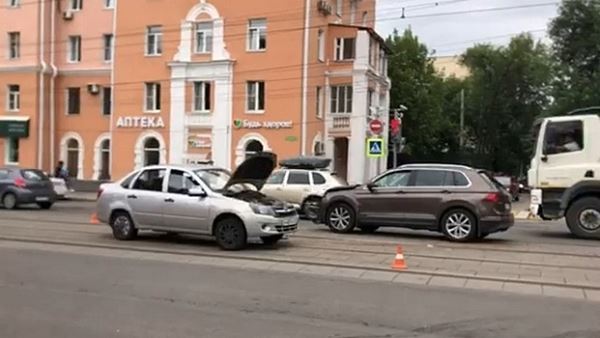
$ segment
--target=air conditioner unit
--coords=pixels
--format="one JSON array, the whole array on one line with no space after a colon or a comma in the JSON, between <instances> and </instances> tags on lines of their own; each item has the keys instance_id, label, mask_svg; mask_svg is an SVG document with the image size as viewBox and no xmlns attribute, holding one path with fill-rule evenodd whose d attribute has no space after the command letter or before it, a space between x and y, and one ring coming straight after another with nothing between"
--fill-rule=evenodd
<instances>
[{"instance_id":1,"label":"air conditioner unit","mask_svg":"<svg viewBox=\"0 0 600 338\"><path fill-rule=\"evenodd\" d=\"M73 15L74 15L72 11L68 10L63 12L63 19L69 21L67 20L71 20L73 19Z\"/></svg>"},{"instance_id":2,"label":"air conditioner unit","mask_svg":"<svg viewBox=\"0 0 600 338\"><path fill-rule=\"evenodd\" d=\"M100 85L93 83L91 83L87 85L88 92L93 95L95 95L99 94L100 90Z\"/></svg>"}]
</instances>

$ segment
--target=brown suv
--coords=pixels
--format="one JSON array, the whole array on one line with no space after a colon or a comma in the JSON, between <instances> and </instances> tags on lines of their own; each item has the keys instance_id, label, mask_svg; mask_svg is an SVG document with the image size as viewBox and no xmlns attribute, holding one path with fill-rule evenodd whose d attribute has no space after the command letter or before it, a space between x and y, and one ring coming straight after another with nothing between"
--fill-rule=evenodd
<instances>
[{"instance_id":1,"label":"brown suv","mask_svg":"<svg viewBox=\"0 0 600 338\"><path fill-rule=\"evenodd\" d=\"M374 232L380 227L400 227L441 232L451 241L467 241L483 237L494 232L505 231L513 225L514 219L511 209L511 199L507 192L485 172L463 166L434 164L402 165L375 178L367 185L333 188L326 193L322 200L319 220L336 233L348 233L358 227L365 232Z\"/></svg>"}]
</instances>

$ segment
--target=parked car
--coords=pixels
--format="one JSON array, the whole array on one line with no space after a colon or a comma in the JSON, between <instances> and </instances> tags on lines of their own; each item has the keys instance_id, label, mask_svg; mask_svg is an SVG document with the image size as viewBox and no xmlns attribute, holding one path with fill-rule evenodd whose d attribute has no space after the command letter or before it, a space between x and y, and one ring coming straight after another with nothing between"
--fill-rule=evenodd
<instances>
[{"instance_id":1,"label":"parked car","mask_svg":"<svg viewBox=\"0 0 600 338\"><path fill-rule=\"evenodd\" d=\"M117 183L101 185L97 205L97 216L99 221L110 225L115 238L121 240L130 240L135 238L140 230L150 230L174 233L187 233L213 236L220 247L227 250L238 250L244 248L250 239L260 239L266 244L274 244L286 235L296 231L299 218L293 205L264 195L258 191L272 172L276 163L276 155L269 153L260 153L244 161L232 175L225 169L212 166L192 167L164 165L147 167L132 173Z\"/></svg>"},{"instance_id":2,"label":"parked car","mask_svg":"<svg viewBox=\"0 0 600 338\"><path fill-rule=\"evenodd\" d=\"M519 201L520 197L520 193L521 189L518 181L515 177L507 176L494 176L495 180L500 183L502 187L506 189L509 193L511 195L512 201Z\"/></svg>"},{"instance_id":3,"label":"parked car","mask_svg":"<svg viewBox=\"0 0 600 338\"><path fill-rule=\"evenodd\" d=\"M43 209L50 209L57 198L52 184L48 176L41 171L36 169L29 169L14 167L7 167L5 168L0 168L0 202L5 209L15 209L22 205L31 204L36 204Z\"/></svg>"},{"instance_id":4,"label":"parked car","mask_svg":"<svg viewBox=\"0 0 600 338\"><path fill-rule=\"evenodd\" d=\"M328 189L346 185L342 179L330 171L326 169L332 160L316 157L299 157L280 162L281 169L276 171L270 176L261 190L265 195L291 203L309 219L314 219L318 216L318 212L320 201L323 195Z\"/></svg>"},{"instance_id":5,"label":"parked car","mask_svg":"<svg viewBox=\"0 0 600 338\"><path fill-rule=\"evenodd\" d=\"M60 178L52 177L50 179L53 185L53 187L58 199L65 199L67 194L69 190L66 183L64 179Z\"/></svg>"},{"instance_id":6,"label":"parked car","mask_svg":"<svg viewBox=\"0 0 600 338\"><path fill-rule=\"evenodd\" d=\"M511 211L510 196L496 185L491 177L484 172L467 167L455 165L421 164L402 166L384 173L365 185L335 188L328 191L323 198L320 210L320 221L329 226L330 230L337 233L350 233L357 227L366 232L374 232L380 227L400 227L441 232L451 241L467 241L485 237L489 234L509 229L514 224L514 217Z\"/></svg>"}]
</instances>

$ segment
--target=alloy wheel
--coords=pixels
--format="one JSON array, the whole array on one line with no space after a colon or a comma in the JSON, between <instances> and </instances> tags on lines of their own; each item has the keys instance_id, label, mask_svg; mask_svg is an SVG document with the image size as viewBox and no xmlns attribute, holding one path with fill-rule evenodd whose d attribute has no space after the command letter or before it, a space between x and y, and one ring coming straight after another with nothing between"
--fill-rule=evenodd
<instances>
[{"instance_id":1,"label":"alloy wheel","mask_svg":"<svg viewBox=\"0 0 600 338\"><path fill-rule=\"evenodd\" d=\"M329 216L329 224L337 230L342 231L346 230L351 224L351 214L349 210L345 207L341 206L336 206L338 207L333 208Z\"/></svg>"},{"instance_id":2,"label":"alloy wheel","mask_svg":"<svg viewBox=\"0 0 600 338\"><path fill-rule=\"evenodd\" d=\"M455 212L448 216L445 224L446 232L453 238L457 240L462 240L468 237L473 229L473 225L470 217L465 214L461 212Z\"/></svg>"},{"instance_id":3,"label":"alloy wheel","mask_svg":"<svg viewBox=\"0 0 600 338\"><path fill-rule=\"evenodd\" d=\"M115 218L113 225L114 229L120 233L123 237L127 236L131 230L131 223L130 218L124 215L120 215Z\"/></svg>"}]
</instances>

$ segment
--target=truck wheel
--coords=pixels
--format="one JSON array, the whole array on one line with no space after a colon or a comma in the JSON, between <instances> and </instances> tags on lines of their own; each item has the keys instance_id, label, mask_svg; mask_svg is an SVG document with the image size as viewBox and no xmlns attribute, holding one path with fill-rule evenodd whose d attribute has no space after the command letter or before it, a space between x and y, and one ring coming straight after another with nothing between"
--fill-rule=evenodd
<instances>
[{"instance_id":1,"label":"truck wheel","mask_svg":"<svg viewBox=\"0 0 600 338\"><path fill-rule=\"evenodd\" d=\"M574 201L567 211L566 216L567 224L571 233L578 237L585 238L591 238L596 239L600 238L600 199L593 197L587 197Z\"/></svg>"}]
</instances>

